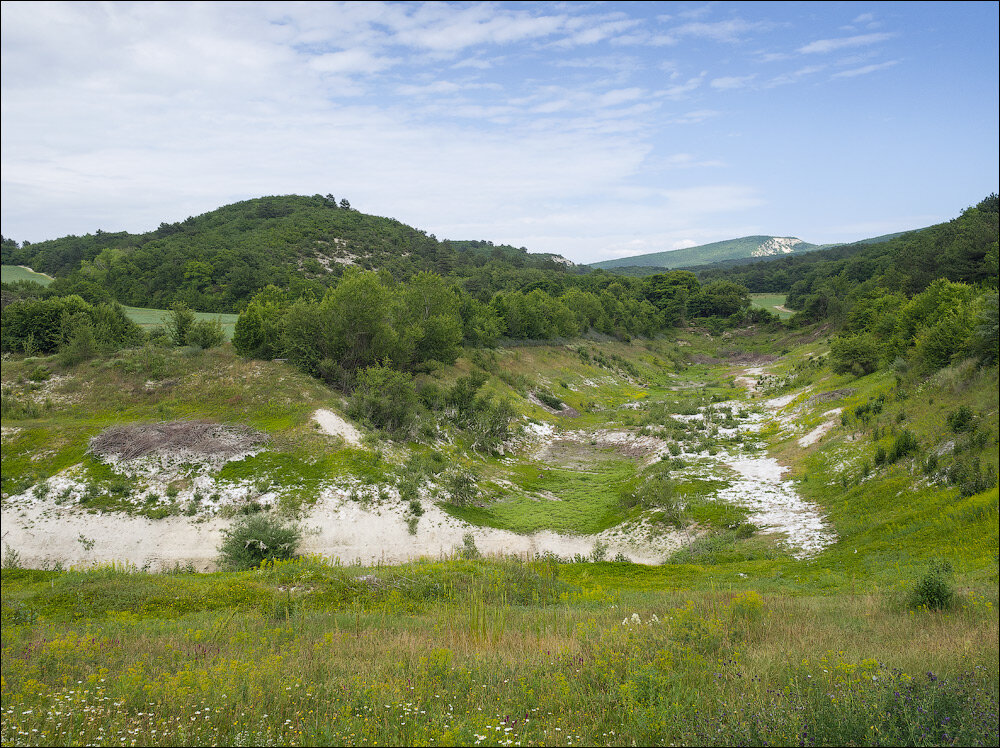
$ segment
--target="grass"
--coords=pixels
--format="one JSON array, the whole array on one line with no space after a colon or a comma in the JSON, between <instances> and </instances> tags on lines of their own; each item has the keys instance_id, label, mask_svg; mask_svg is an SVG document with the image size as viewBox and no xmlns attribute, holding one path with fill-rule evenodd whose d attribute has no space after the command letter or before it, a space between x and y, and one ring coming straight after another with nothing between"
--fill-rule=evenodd
<instances>
[{"instance_id":1,"label":"grass","mask_svg":"<svg viewBox=\"0 0 1000 748\"><path fill-rule=\"evenodd\" d=\"M784 306L786 298L786 294L775 294L755 293L750 295L752 306L765 309L775 314L782 319L788 319L794 313L777 309L778 306Z\"/></svg>"},{"instance_id":2,"label":"grass","mask_svg":"<svg viewBox=\"0 0 1000 748\"><path fill-rule=\"evenodd\" d=\"M718 481L677 476L675 488L700 539L666 564L526 562L500 558L423 560L396 566L340 566L314 558L231 574L147 573L119 566L65 571L4 568L0 737L5 744L596 744L997 744L997 488L965 496L941 474L959 459L997 468L997 371L954 366L925 381L912 374L833 375L822 362L827 347L820 330L715 341L693 330L671 339L501 349L483 360L493 390L514 400L523 413L560 430L667 428L683 442L704 438L675 430L670 415L736 396L741 354L772 357L773 394L791 394L800 430L775 423L763 440L805 498L821 506L839 541L814 559L796 562L771 535L746 528L746 511L710 500ZM193 417L249 424L271 435L268 450L222 468L221 482L253 481L283 490L304 507L324 481L350 479L378 488L396 480L412 454L477 471L481 504L447 509L474 524L525 532L596 533L631 517L619 507L621 492L643 471L639 462L588 444L549 450L545 461L526 449L494 458L466 454L455 444L373 445L351 450L317 432L308 419L317 407L337 407L337 394L280 363L239 361L228 347L194 355L146 349L64 370L52 359L3 361L4 395L38 407L5 409L2 464L4 496L74 464L82 464L113 505L116 474L83 454L87 438L113 423ZM947 611L908 610L907 601L935 563L953 566L956 603ZM796 441L837 406L847 414L884 394L883 410L863 424L850 416L807 450ZM523 383L546 388L582 414L577 419L550 415L523 399ZM905 428L916 437L917 451L875 468L872 456ZM448 382L478 365L465 358L433 375ZM941 451L937 472L926 471L927 457L953 441L958 452ZM52 370L50 379L32 378L40 366Z\"/></svg>"},{"instance_id":3,"label":"grass","mask_svg":"<svg viewBox=\"0 0 1000 748\"><path fill-rule=\"evenodd\" d=\"M500 560L419 562L396 567L343 568L304 559L262 571L212 575L146 574L122 568L75 572L3 571L3 705L0 734L5 745L88 744L418 744L563 745L797 743L805 733L815 744L995 744L997 736L997 591L971 596L954 613L908 613L880 594L801 597L725 591L615 590L605 569L628 568L627 564L558 565ZM571 574L585 570L593 575L586 585L572 585Z\"/></svg>"},{"instance_id":4,"label":"grass","mask_svg":"<svg viewBox=\"0 0 1000 748\"><path fill-rule=\"evenodd\" d=\"M526 534L542 530L581 534L595 534L621 523L627 517L619 506L620 490L635 476L636 468L632 461L617 459L595 463L586 471L562 469L545 464L522 463L506 468L504 475L517 489L498 488L499 497L481 507L466 507L446 506L450 513L473 524L500 528Z\"/></svg>"},{"instance_id":5,"label":"grass","mask_svg":"<svg viewBox=\"0 0 1000 748\"><path fill-rule=\"evenodd\" d=\"M19 281L28 281L37 283L43 286L49 285L54 279L44 273L37 273L30 269L24 267L12 265L2 265L0 268L0 282L7 283L13 283Z\"/></svg>"}]
</instances>

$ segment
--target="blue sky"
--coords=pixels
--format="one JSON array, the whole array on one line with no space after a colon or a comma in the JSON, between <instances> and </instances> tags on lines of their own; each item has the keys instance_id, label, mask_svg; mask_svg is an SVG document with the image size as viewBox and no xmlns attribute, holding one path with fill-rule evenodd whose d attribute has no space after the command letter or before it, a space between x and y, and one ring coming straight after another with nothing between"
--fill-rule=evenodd
<instances>
[{"instance_id":1,"label":"blue sky","mask_svg":"<svg viewBox=\"0 0 1000 748\"><path fill-rule=\"evenodd\" d=\"M2 10L2 227L4 236L35 241L98 230L144 231L242 199L270 194L335 194L365 212L396 218L446 239L483 239L557 253L581 262L673 249L752 234L793 235L814 243L845 241L946 221L998 188L998 5L994 3L168 3L3 3Z\"/></svg>"}]
</instances>

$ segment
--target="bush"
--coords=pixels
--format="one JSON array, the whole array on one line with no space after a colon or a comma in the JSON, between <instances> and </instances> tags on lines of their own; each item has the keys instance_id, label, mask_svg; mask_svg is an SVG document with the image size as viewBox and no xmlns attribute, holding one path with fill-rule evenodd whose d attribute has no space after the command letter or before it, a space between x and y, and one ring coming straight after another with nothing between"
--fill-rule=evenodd
<instances>
[{"instance_id":1,"label":"bush","mask_svg":"<svg viewBox=\"0 0 1000 748\"><path fill-rule=\"evenodd\" d=\"M919 446L918 442L915 436L911 431L904 429L897 434L891 446L887 456L888 462L893 463L918 450Z\"/></svg>"},{"instance_id":2,"label":"bush","mask_svg":"<svg viewBox=\"0 0 1000 748\"><path fill-rule=\"evenodd\" d=\"M420 412L420 405L411 376L406 373L397 371L387 366L372 366L363 370L358 376L357 386L349 406L349 414L370 426L397 436L406 436Z\"/></svg>"},{"instance_id":3,"label":"bush","mask_svg":"<svg viewBox=\"0 0 1000 748\"><path fill-rule=\"evenodd\" d=\"M232 571L237 571L258 568L263 564L271 563L275 560L287 560L295 557L302 533L298 527L284 523L270 515L258 513L238 520L235 524L223 532L223 541L219 551L219 564L221 568Z\"/></svg>"},{"instance_id":4,"label":"bush","mask_svg":"<svg viewBox=\"0 0 1000 748\"><path fill-rule=\"evenodd\" d=\"M226 340L220 319L216 318L211 320L199 320L193 323L188 331L187 340L188 345L195 346L204 349L212 348L221 346Z\"/></svg>"},{"instance_id":5,"label":"bush","mask_svg":"<svg viewBox=\"0 0 1000 748\"><path fill-rule=\"evenodd\" d=\"M448 474L445 479L445 487L453 504L460 506L467 506L477 499L479 495L479 491L477 483L478 477L474 473L460 469L456 469Z\"/></svg>"},{"instance_id":6,"label":"bush","mask_svg":"<svg viewBox=\"0 0 1000 748\"><path fill-rule=\"evenodd\" d=\"M934 561L911 593L908 603L909 607L915 609L922 608L930 610L946 610L953 606L956 594L953 585L953 570L951 564L946 561Z\"/></svg>"},{"instance_id":7,"label":"bush","mask_svg":"<svg viewBox=\"0 0 1000 748\"><path fill-rule=\"evenodd\" d=\"M188 336L190 331L196 320L195 314L183 302L177 302L172 305L171 310L165 321L165 326L174 345L179 346L183 346L188 345Z\"/></svg>"},{"instance_id":8,"label":"bush","mask_svg":"<svg viewBox=\"0 0 1000 748\"><path fill-rule=\"evenodd\" d=\"M563 401L559 398L547 390L539 388L534 393L538 400L552 410L561 411L563 408Z\"/></svg>"},{"instance_id":9,"label":"bush","mask_svg":"<svg viewBox=\"0 0 1000 748\"><path fill-rule=\"evenodd\" d=\"M947 423L950 430L955 433L959 433L971 431L974 424L974 414L971 408L966 405L962 405L947 416Z\"/></svg>"},{"instance_id":10,"label":"bush","mask_svg":"<svg viewBox=\"0 0 1000 748\"><path fill-rule=\"evenodd\" d=\"M857 376L862 376L872 373L878 368L881 352L877 339L871 333L862 333L857 335L836 337L831 344L831 352L830 357L833 370L838 373L851 373Z\"/></svg>"}]
</instances>

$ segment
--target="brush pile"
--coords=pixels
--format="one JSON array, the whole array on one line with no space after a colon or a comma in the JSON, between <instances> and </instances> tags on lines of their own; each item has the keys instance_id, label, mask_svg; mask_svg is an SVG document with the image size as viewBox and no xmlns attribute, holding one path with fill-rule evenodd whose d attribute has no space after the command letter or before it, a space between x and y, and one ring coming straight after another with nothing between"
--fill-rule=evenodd
<instances>
[{"instance_id":1,"label":"brush pile","mask_svg":"<svg viewBox=\"0 0 1000 748\"><path fill-rule=\"evenodd\" d=\"M138 424L109 427L89 441L89 452L100 457L128 461L154 453L186 453L203 456L229 458L252 451L268 441L265 434L245 426L226 425L203 420L180 420L150 424Z\"/></svg>"}]
</instances>

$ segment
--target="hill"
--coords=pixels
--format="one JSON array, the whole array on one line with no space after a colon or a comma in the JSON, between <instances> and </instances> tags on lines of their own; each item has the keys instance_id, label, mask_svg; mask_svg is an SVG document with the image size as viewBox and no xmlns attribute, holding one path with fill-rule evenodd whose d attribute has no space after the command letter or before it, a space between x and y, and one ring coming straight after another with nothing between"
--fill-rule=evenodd
<instances>
[{"instance_id":1,"label":"hill","mask_svg":"<svg viewBox=\"0 0 1000 748\"><path fill-rule=\"evenodd\" d=\"M807 252L820 247L794 237L758 236L749 236L736 239L728 240L682 249L645 254L593 263L589 266L596 268L611 269L631 267L680 268L711 263L740 258L756 258L784 256L790 254Z\"/></svg>"},{"instance_id":2,"label":"hill","mask_svg":"<svg viewBox=\"0 0 1000 748\"><path fill-rule=\"evenodd\" d=\"M175 223L163 223L154 231L139 234L102 232L20 245L6 238L2 244L3 265L24 265L63 281L56 289L60 292L104 293L129 306L165 308L179 300L200 311L238 312L250 297L270 283L298 294L320 294L335 282L345 268L383 269L402 281L423 270L462 275L490 263L509 268L566 271L573 265L561 257L478 241L446 242L394 219L366 214L328 196L270 196L239 202Z\"/></svg>"}]
</instances>

